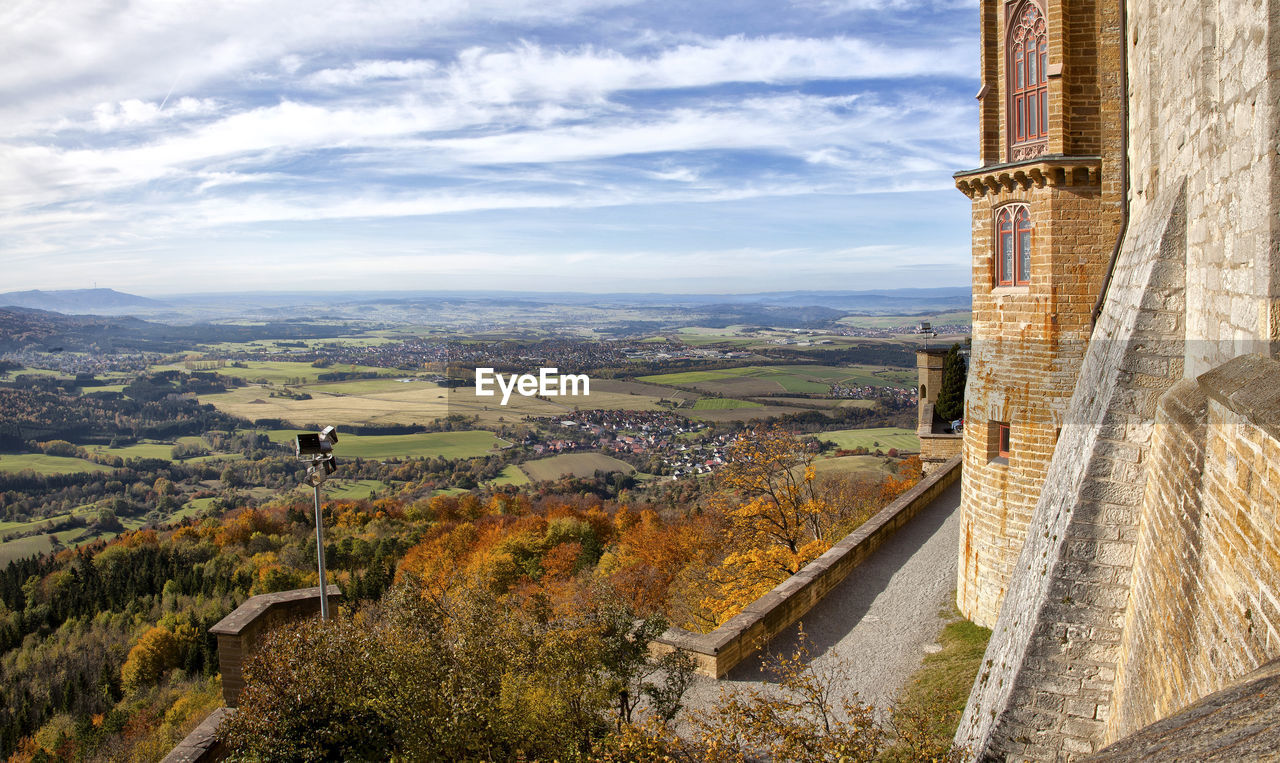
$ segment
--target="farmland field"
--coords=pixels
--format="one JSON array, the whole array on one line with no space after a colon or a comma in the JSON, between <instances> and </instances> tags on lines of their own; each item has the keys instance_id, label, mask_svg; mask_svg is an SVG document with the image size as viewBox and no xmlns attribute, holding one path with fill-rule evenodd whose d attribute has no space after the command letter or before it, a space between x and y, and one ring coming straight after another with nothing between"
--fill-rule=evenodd
<instances>
[{"instance_id":1,"label":"farmland field","mask_svg":"<svg viewBox=\"0 0 1280 763\"><path fill-rule=\"evenodd\" d=\"M693 407L694 410L721 410L743 408L760 408L764 406L761 403L727 398L703 398L696 401Z\"/></svg>"},{"instance_id":2,"label":"farmland field","mask_svg":"<svg viewBox=\"0 0 1280 763\"><path fill-rule=\"evenodd\" d=\"M819 440L834 442L838 448L847 449L864 447L870 450L895 448L899 450L915 452L920 450L919 439L914 430L895 427L840 430L820 433L816 435Z\"/></svg>"},{"instance_id":3,"label":"farmland field","mask_svg":"<svg viewBox=\"0 0 1280 763\"><path fill-rule=\"evenodd\" d=\"M317 368L306 362L270 361L246 361L243 368L230 365L209 369L223 376L242 378L252 382L263 380L271 384L283 385L295 379L302 379L304 383L316 383L318 374L346 372L370 372L385 376L403 375L407 372L369 366L335 365L329 368ZM176 363L171 365L155 367L151 370L176 370L187 371L185 363Z\"/></svg>"},{"instance_id":4,"label":"farmland field","mask_svg":"<svg viewBox=\"0 0 1280 763\"><path fill-rule=\"evenodd\" d=\"M170 460L174 443L170 442L144 441L132 445L114 448L110 448L106 446L91 446L87 448L90 452L113 455L126 459L149 458ZM203 443L202 438L184 438L190 441L199 441Z\"/></svg>"},{"instance_id":5,"label":"farmland field","mask_svg":"<svg viewBox=\"0 0 1280 763\"><path fill-rule=\"evenodd\" d=\"M339 428L339 442L334 451L341 458L355 458L378 459L421 457L441 457L452 459L480 456L509 444L488 431L480 430L373 436L344 435ZM279 443L291 443L300 430L280 429L266 431L270 440Z\"/></svg>"},{"instance_id":6,"label":"farmland field","mask_svg":"<svg viewBox=\"0 0 1280 763\"><path fill-rule=\"evenodd\" d=\"M41 454L2 454L0 458L0 472L14 472L29 469L40 474L51 475L94 472L107 472L112 471L111 467L72 457L52 456Z\"/></svg>"},{"instance_id":7,"label":"farmland field","mask_svg":"<svg viewBox=\"0 0 1280 763\"><path fill-rule=\"evenodd\" d=\"M335 480L325 483L321 490L325 500L357 500L370 499L377 493L387 488L386 483L378 480Z\"/></svg>"},{"instance_id":8,"label":"farmland field","mask_svg":"<svg viewBox=\"0 0 1280 763\"><path fill-rule=\"evenodd\" d=\"M762 395L783 393L822 394L828 392L831 384L840 383L851 386L908 387L913 383L912 372L902 369L886 369L874 366L856 366L784 365L780 366L747 366L736 368L701 371L683 372L637 377L638 381L657 384L685 386L707 392L738 396Z\"/></svg>"},{"instance_id":9,"label":"farmland field","mask_svg":"<svg viewBox=\"0 0 1280 763\"><path fill-rule=\"evenodd\" d=\"M506 485L521 486L529 484L530 481L527 475L517 465L507 465L497 477L489 481L489 485Z\"/></svg>"},{"instance_id":10,"label":"farmland field","mask_svg":"<svg viewBox=\"0 0 1280 763\"><path fill-rule=\"evenodd\" d=\"M47 553L54 548L48 533L0 542L0 566L5 565L12 561L33 555ZM79 527L57 532L53 534L61 544L68 546L77 546L97 540L113 538L117 533L91 534L86 536L86 528ZM142 520L135 518L121 518L121 522L127 530L137 529L144 524Z\"/></svg>"},{"instance_id":11,"label":"farmland field","mask_svg":"<svg viewBox=\"0 0 1280 763\"><path fill-rule=\"evenodd\" d=\"M832 472L851 473L872 478L878 478L890 473L887 464L891 459L870 455L823 458L817 458L813 463L815 471L819 475Z\"/></svg>"},{"instance_id":12,"label":"farmland field","mask_svg":"<svg viewBox=\"0 0 1280 763\"><path fill-rule=\"evenodd\" d=\"M399 382L401 376L385 379L308 385L300 389L313 396L308 401L272 396L269 387L252 386L200 397L200 402L211 404L224 412L250 420L280 419L300 425L321 423L339 426L427 423L454 414L479 417L482 422L489 424L518 420L526 416L555 416L580 408L656 410L660 399L678 400L690 397L689 393L653 386L604 379L592 380L591 394L543 399L512 394L506 406L501 405L501 396L477 397L473 384L447 389L427 381Z\"/></svg>"},{"instance_id":13,"label":"farmland field","mask_svg":"<svg viewBox=\"0 0 1280 763\"><path fill-rule=\"evenodd\" d=\"M578 453L574 454L565 454L532 461L521 464L520 468L531 480L554 480L566 473L581 477L588 477L599 471L634 473L636 469L622 461L599 453Z\"/></svg>"}]
</instances>

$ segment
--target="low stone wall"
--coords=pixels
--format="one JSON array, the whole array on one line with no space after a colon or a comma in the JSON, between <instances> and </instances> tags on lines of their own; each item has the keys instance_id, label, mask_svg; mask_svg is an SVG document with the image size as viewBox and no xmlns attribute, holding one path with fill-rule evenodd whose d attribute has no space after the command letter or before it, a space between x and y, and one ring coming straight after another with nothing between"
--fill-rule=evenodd
<instances>
[{"instance_id":1,"label":"low stone wall","mask_svg":"<svg viewBox=\"0 0 1280 763\"><path fill-rule=\"evenodd\" d=\"M320 610L319 586L251 597L209 630L218 636L218 654L224 700L227 707L237 707L239 695L244 686L242 672L243 664L268 631L287 621L306 616L316 616ZM327 591L332 602L342 595L337 585L329 585Z\"/></svg>"},{"instance_id":2,"label":"low stone wall","mask_svg":"<svg viewBox=\"0 0 1280 763\"><path fill-rule=\"evenodd\" d=\"M242 671L244 661L252 654L268 631L290 620L317 615L320 611L319 586L309 588L252 596L209 630L218 636L218 654L225 707L217 708L164 758L162 763L206 763L223 760L228 753L218 736L218 729L222 722L235 713L240 693L244 686ZM328 585L327 590L332 605L342 593L337 585Z\"/></svg>"},{"instance_id":3,"label":"low stone wall","mask_svg":"<svg viewBox=\"0 0 1280 763\"><path fill-rule=\"evenodd\" d=\"M1280 540L1276 529L1280 524L1280 362L1251 354L1236 358L1192 380L1181 382L1162 400L1156 423L1151 474L1143 503L1131 594L1126 614L1113 713L1108 726L1107 741L1119 739L1176 712L1280 655Z\"/></svg>"},{"instance_id":4,"label":"low stone wall","mask_svg":"<svg viewBox=\"0 0 1280 763\"><path fill-rule=\"evenodd\" d=\"M962 459L955 457L883 509L797 573L751 604L743 611L710 633L698 634L679 628L671 628L653 642L652 651L657 654L668 653L676 649L684 650L696 661L698 673L719 679L806 614L867 557L947 488L959 480Z\"/></svg>"},{"instance_id":5,"label":"low stone wall","mask_svg":"<svg viewBox=\"0 0 1280 763\"><path fill-rule=\"evenodd\" d=\"M236 711L232 708L216 708L196 728L162 759L161 763L210 763L223 760L229 755L228 750L218 737L218 728L224 720Z\"/></svg>"}]
</instances>

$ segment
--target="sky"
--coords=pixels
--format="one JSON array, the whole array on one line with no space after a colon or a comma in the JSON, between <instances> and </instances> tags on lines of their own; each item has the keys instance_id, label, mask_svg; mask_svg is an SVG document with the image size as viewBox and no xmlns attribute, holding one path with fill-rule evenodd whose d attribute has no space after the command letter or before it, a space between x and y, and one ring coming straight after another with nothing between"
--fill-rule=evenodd
<instances>
[{"instance_id":1,"label":"sky","mask_svg":"<svg viewBox=\"0 0 1280 763\"><path fill-rule=\"evenodd\" d=\"M954 188L951 173L976 165L977 0L423 0L100 0L6 0L0 14L0 291L108 287L143 295L252 291L481 289L608 292L746 292L801 289L870 289L966 285L969 271L969 202Z\"/></svg>"}]
</instances>

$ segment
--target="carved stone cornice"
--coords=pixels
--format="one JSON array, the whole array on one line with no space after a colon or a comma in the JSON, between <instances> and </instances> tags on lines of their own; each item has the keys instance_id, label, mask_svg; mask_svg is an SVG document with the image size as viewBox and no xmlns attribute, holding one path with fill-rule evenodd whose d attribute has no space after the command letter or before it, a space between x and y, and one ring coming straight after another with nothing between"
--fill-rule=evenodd
<instances>
[{"instance_id":1,"label":"carved stone cornice","mask_svg":"<svg viewBox=\"0 0 1280 763\"><path fill-rule=\"evenodd\" d=\"M994 165L958 172L953 175L958 189L970 198L1011 191L1018 187L1022 189L1052 187L1101 187L1101 156L1042 155L1031 159Z\"/></svg>"}]
</instances>

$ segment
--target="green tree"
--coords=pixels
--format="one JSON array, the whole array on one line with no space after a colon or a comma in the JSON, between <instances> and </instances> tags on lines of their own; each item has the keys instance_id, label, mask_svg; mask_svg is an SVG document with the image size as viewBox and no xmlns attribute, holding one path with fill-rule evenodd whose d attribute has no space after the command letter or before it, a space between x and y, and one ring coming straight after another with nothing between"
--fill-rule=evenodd
<instances>
[{"instance_id":1,"label":"green tree","mask_svg":"<svg viewBox=\"0 0 1280 763\"><path fill-rule=\"evenodd\" d=\"M962 418L964 414L964 399L967 376L967 364L960 350L960 345L957 343L952 345L945 358L941 385L935 406L935 413L944 420L950 421Z\"/></svg>"}]
</instances>

